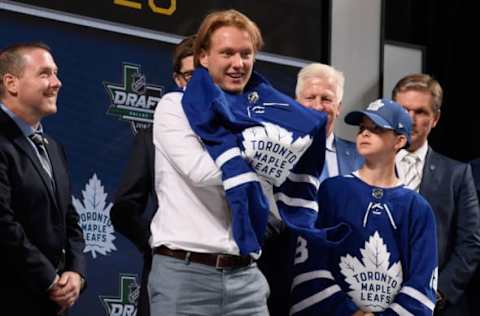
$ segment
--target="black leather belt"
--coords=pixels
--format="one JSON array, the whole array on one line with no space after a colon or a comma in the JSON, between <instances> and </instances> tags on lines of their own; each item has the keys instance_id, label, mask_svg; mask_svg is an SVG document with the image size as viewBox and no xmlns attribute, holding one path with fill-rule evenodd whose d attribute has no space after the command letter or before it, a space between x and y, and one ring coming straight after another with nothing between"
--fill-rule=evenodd
<instances>
[{"instance_id":1,"label":"black leather belt","mask_svg":"<svg viewBox=\"0 0 480 316\"><path fill-rule=\"evenodd\" d=\"M241 256L222 254L216 254L202 253L192 252L181 250L173 250L166 247L162 245L153 249L153 253L156 254L172 257L183 260L202 264L214 267L218 269L233 269L238 268L245 267L249 265L255 261L251 256Z\"/></svg>"}]
</instances>

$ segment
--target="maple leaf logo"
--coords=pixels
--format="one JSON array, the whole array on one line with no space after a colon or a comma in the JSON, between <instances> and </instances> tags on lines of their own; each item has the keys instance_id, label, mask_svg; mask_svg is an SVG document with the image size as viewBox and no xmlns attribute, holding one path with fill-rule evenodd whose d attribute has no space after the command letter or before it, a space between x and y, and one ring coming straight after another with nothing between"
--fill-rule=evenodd
<instances>
[{"instance_id":1,"label":"maple leaf logo","mask_svg":"<svg viewBox=\"0 0 480 316\"><path fill-rule=\"evenodd\" d=\"M368 105L367 110L372 111L378 111L382 106L383 108L384 104L382 100L380 99L373 102Z\"/></svg>"},{"instance_id":2,"label":"maple leaf logo","mask_svg":"<svg viewBox=\"0 0 480 316\"><path fill-rule=\"evenodd\" d=\"M308 134L293 141L293 133L275 124L264 122L262 126L257 126L249 128L243 131L243 143L245 156L257 173L270 183L276 186L280 186L286 179L290 171L295 165L312 142L311 138Z\"/></svg>"},{"instance_id":3,"label":"maple leaf logo","mask_svg":"<svg viewBox=\"0 0 480 316\"><path fill-rule=\"evenodd\" d=\"M365 243L365 248L359 250L362 255L362 262L355 257L348 254L340 258L340 263L341 273L345 276L345 280L350 286L351 291L348 293L356 305L364 311L377 312L385 310L393 301L400 289L403 281L403 275L401 263L399 261L390 266L390 255L385 244L377 231Z\"/></svg>"},{"instance_id":4,"label":"maple leaf logo","mask_svg":"<svg viewBox=\"0 0 480 316\"><path fill-rule=\"evenodd\" d=\"M113 227L110 220L110 210L113 204L112 203L106 204L107 195L96 174L95 173L86 185L85 190L82 189L83 203L72 195L72 202L80 218L80 224L82 228L86 245L84 252L91 252L94 259L96 258L97 252L104 255L116 249L113 240L115 239Z\"/></svg>"}]
</instances>

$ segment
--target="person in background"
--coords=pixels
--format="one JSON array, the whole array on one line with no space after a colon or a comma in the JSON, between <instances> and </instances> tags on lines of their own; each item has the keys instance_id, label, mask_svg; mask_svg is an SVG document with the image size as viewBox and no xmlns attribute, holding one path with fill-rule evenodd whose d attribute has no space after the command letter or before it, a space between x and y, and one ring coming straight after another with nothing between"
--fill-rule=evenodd
<instances>
[{"instance_id":1,"label":"person in background","mask_svg":"<svg viewBox=\"0 0 480 316\"><path fill-rule=\"evenodd\" d=\"M42 43L24 43L13 45L0 50L0 249L3 255L0 264L0 269L3 273L0 291L2 315L15 315L24 316L33 315L54 316L62 314L76 302L85 283L86 261L83 252L85 244L82 230L78 223L78 215L72 204L66 157L62 146L49 136L43 133L42 119L57 112L57 97L62 84L58 77L58 68L53 58L49 47Z\"/></svg>"},{"instance_id":2,"label":"person in background","mask_svg":"<svg viewBox=\"0 0 480 316\"><path fill-rule=\"evenodd\" d=\"M317 63L313 63L302 68L298 74L296 89L296 100L308 108L324 112L328 115L326 151L324 168L320 180L322 181L328 177L348 174L360 168L363 162L363 158L358 153L354 143L343 139L335 135L335 121L341 112L345 79L343 73L328 65Z\"/></svg>"},{"instance_id":3,"label":"person in background","mask_svg":"<svg viewBox=\"0 0 480 316\"><path fill-rule=\"evenodd\" d=\"M122 176L119 189L116 194L113 207L110 212L111 221L116 231L120 233L132 241L143 255L144 263L141 280L140 294L137 309L137 316L150 316L150 311L147 287L152 258L151 249L148 243L151 234L150 225L154 210L158 207L154 186L154 149L152 135L152 127L138 131L134 139L132 153ZM179 89L184 89L191 77L194 70L193 59L193 47L195 36L192 35L181 41L175 48L173 55L173 79ZM148 207L150 201L152 207Z\"/></svg>"},{"instance_id":4,"label":"person in background","mask_svg":"<svg viewBox=\"0 0 480 316\"><path fill-rule=\"evenodd\" d=\"M413 124L412 142L409 148L398 153L396 159L397 170L401 178L408 187L420 193L430 204L436 216L438 237L438 252L439 272L436 309L435 315L468 315L464 291L474 272L480 259L479 204L470 165L453 160L434 151L428 144L428 137L433 128L437 125L440 119L443 91L438 81L426 74L410 74L398 81L392 92L392 98L403 106L410 114Z\"/></svg>"}]
</instances>

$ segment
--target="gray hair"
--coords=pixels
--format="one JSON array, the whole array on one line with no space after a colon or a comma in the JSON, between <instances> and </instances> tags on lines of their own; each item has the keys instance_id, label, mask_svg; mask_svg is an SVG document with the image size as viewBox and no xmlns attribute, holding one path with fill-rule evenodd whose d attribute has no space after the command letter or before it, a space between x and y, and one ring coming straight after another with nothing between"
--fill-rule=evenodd
<instances>
[{"instance_id":1,"label":"gray hair","mask_svg":"<svg viewBox=\"0 0 480 316\"><path fill-rule=\"evenodd\" d=\"M312 78L316 78L325 79L330 81L334 83L336 87L336 95L338 99L338 102L341 102L343 98L344 86L345 78L343 73L328 65L319 63L311 63L300 70L297 77L297 83L295 92L297 97L302 90L306 79Z\"/></svg>"}]
</instances>

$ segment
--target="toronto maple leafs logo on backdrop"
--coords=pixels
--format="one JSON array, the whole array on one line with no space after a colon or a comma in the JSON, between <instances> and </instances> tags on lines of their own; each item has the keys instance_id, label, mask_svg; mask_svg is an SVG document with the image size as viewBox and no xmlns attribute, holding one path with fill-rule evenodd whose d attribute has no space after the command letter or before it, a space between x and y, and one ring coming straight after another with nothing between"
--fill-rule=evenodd
<instances>
[{"instance_id":1,"label":"toronto maple leafs logo on backdrop","mask_svg":"<svg viewBox=\"0 0 480 316\"><path fill-rule=\"evenodd\" d=\"M313 141L309 135L293 140L293 134L280 126L270 123L264 122L262 126L251 127L245 130L242 134L244 139L243 144L246 156L257 173L270 183L276 186L280 186L286 179L290 171Z\"/></svg>"},{"instance_id":2,"label":"toronto maple leafs logo on backdrop","mask_svg":"<svg viewBox=\"0 0 480 316\"><path fill-rule=\"evenodd\" d=\"M104 255L116 249L113 240L115 239L113 226L110 220L110 210L113 205L111 202L106 206L107 193L104 192L104 188L95 173L89 181L82 192L83 203L72 195L72 202L80 218L80 225L83 231L86 245L84 252L91 252L93 258L96 258L97 252Z\"/></svg>"},{"instance_id":3,"label":"toronto maple leafs logo on backdrop","mask_svg":"<svg viewBox=\"0 0 480 316\"><path fill-rule=\"evenodd\" d=\"M348 254L340 258L340 263L341 273L345 276L345 280L350 286L351 291L348 292L355 304L365 311L376 312L385 310L392 302L402 286L403 278L402 266L400 260L390 266L390 255L383 240L377 231L374 233L365 244L365 248L359 250L362 255L361 260Z\"/></svg>"}]
</instances>

